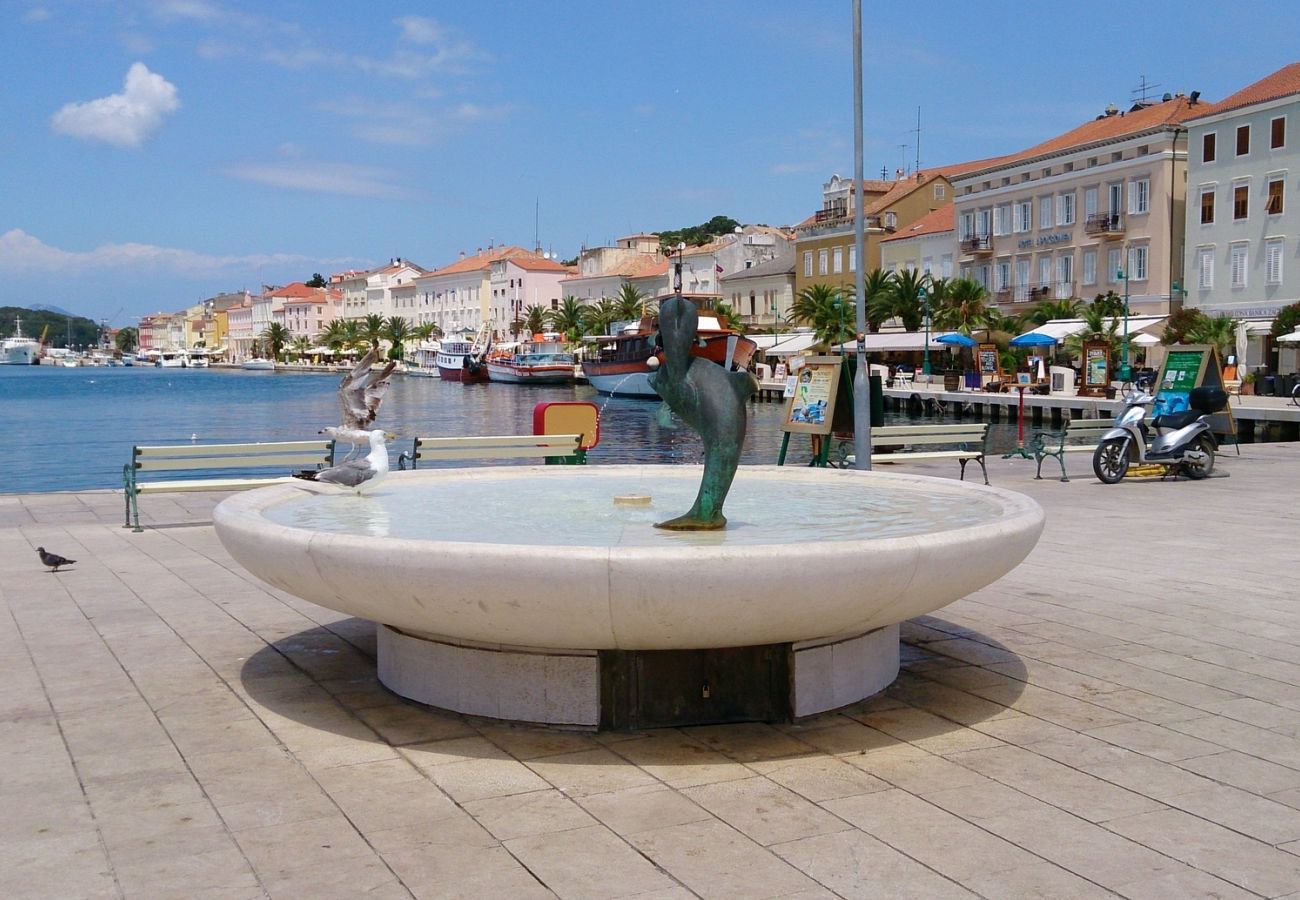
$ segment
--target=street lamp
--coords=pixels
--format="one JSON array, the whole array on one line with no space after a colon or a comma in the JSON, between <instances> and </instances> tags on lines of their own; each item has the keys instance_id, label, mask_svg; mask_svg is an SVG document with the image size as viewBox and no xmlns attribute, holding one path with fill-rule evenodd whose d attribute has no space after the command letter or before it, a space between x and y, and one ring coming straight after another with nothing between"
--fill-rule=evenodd
<instances>
[{"instance_id":1,"label":"street lamp","mask_svg":"<svg viewBox=\"0 0 1300 900\"><path fill-rule=\"evenodd\" d=\"M1121 381L1128 381L1131 377L1131 373L1129 357L1129 339L1128 335L1129 317L1129 281L1127 272L1122 268L1116 271L1116 277L1124 282L1123 302L1124 306L1124 324L1122 344L1122 362L1119 375Z\"/></svg>"},{"instance_id":2,"label":"street lamp","mask_svg":"<svg viewBox=\"0 0 1300 900\"><path fill-rule=\"evenodd\" d=\"M927 376L927 384L932 371L929 353L930 309L928 291L922 286L919 290L920 299L923 305L923 309L925 329L925 336L923 366L923 374Z\"/></svg>"},{"instance_id":3,"label":"street lamp","mask_svg":"<svg viewBox=\"0 0 1300 900\"><path fill-rule=\"evenodd\" d=\"M682 271L683 263L682 258L687 245L683 242L679 242L675 248L676 254L676 261L674 267L674 282L673 286L675 294L680 297L682 293Z\"/></svg>"}]
</instances>

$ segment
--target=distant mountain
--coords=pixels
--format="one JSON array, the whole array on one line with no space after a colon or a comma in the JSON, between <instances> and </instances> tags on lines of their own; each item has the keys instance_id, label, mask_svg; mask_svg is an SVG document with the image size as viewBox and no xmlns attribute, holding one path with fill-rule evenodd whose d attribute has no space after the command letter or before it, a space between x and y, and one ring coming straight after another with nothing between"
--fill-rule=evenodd
<instances>
[{"instance_id":1,"label":"distant mountain","mask_svg":"<svg viewBox=\"0 0 1300 900\"><path fill-rule=\"evenodd\" d=\"M44 338L50 347L85 347L94 346L98 338L99 329L95 322L87 318L68 314L50 306L27 308L0 305L0 338L12 335L19 319L21 319L22 332L26 337Z\"/></svg>"},{"instance_id":2,"label":"distant mountain","mask_svg":"<svg viewBox=\"0 0 1300 900\"><path fill-rule=\"evenodd\" d=\"M42 311L54 313L65 316L72 316L73 314L66 310L56 306L41 304L35 304L29 307L29 308L36 311Z\"/></svg>"}]
</instances>

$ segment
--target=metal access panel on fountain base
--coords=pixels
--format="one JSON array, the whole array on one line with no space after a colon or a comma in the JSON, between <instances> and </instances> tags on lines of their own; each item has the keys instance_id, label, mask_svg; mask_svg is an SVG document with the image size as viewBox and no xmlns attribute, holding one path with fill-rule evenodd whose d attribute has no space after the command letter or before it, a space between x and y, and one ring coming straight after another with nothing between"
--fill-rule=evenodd
<instances>
[{"instance_id":1,"label":"metal access panel on fountain base","mask_svg":"<svg viewBox=\"0 0 1300 900\"><path fill-rule=\"evenodd\" d=\"M649 728L758 721L787 722L792 719L791 694L792 645L786 643L743 647L694 650L633 651L600 651L600 729L625 731Z\"/></svg>"}]
</instances>

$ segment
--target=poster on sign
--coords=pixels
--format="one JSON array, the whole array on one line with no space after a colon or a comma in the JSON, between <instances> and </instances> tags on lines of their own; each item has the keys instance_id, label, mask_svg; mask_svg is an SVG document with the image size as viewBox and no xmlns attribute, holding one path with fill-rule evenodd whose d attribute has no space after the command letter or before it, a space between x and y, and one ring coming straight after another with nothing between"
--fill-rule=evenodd
<instances>
[{"instance_id":1,"label":"poster on sign","mask_svg":"<svg viewBox=\"0 0 1300 900\"><path fill-rule=\"evenodd\" d=\"M1111 380L1111 346L1108 340L1094 341L1088 340L1083 343L1083 380L1078 392L1080 396L1103 397L1110 386Z\"/></svg>"},{"instance_id":2,"label":"poster on sign","mask_svg":"<svg viewBox=\"0 0 1300 900\"><path fill-rule=\"evenodd\" d=\"M788 402L782 429L787 432L827 435L831 432L842 361L840 357L824 356L807 357L798 373L792 376L794 388Z\"/></svg>"}]
</instances>

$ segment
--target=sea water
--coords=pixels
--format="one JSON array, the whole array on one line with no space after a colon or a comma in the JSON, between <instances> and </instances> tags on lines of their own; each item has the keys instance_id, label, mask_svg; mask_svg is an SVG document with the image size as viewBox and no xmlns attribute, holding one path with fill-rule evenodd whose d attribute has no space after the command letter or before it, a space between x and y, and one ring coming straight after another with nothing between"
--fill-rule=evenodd
<instances>
[{"instance_id":1,"label":"sea water","mask_svg":"<svg viewBox=\"0 0 1300 900\"><path fill-rule=\"evenodd\" d=\"M129 462L133 445L305 440L316 439L321 428L340 424L338 386L342 373L259 372L225 369L166 369L151 367L114 367L0 366L0 450L5 464L0 473L0 492L14 493L121 488L123 465ZM393 463L414 437L532 433L532 409L537 402L587 400L602 408L600 445L588 455L592 463L700 463L700 439L689 426L668 427L660 422L658 401L603 397L586 385L556 386L460 383L394 375L375 425L399 436L389 447ZM742 464L774 464L779 454L784 403L754 403L749 406L750 417ZM1015 444L1014 426L994 425L990 451L1002 452ZM809 439L797 434L791 438L788 464L805 465L809 458ZM890 424L910 421L890 416Z\"/></svg>"}]
</instances>

